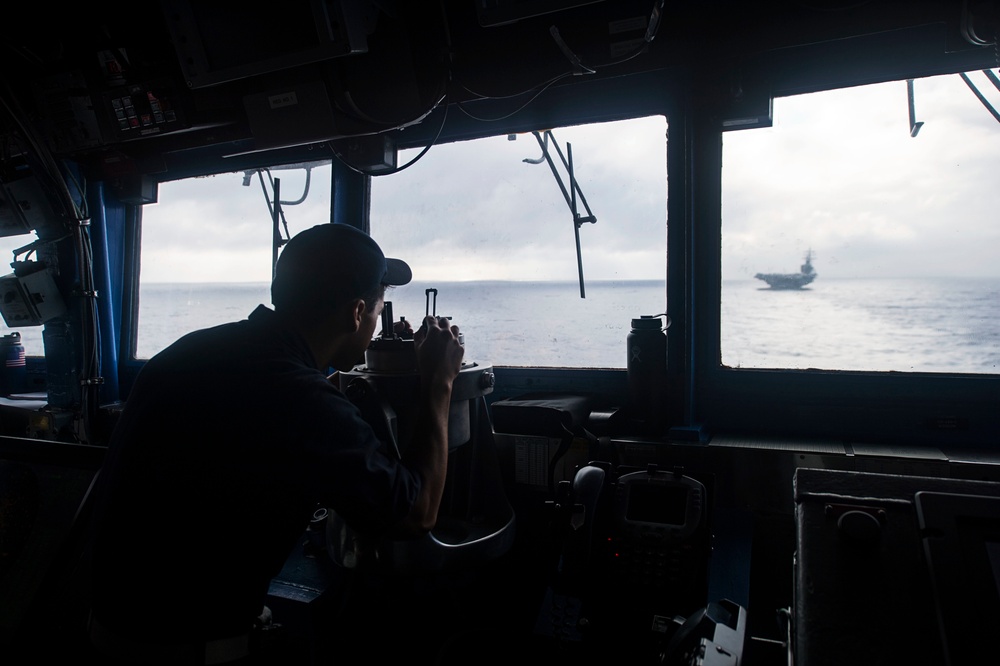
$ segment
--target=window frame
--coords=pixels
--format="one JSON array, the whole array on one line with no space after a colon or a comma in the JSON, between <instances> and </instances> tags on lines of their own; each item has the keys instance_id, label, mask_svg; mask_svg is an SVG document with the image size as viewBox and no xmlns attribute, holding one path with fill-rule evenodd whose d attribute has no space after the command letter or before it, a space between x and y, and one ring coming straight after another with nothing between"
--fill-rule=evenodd
<instances>
[{"instance_id":1,"label":"window frame","mask_svg":"<svg viewBox=\"0 0 1000 666\"><path fill-rule=\"evenodd\" d=\"M616 82L608 81L605 96L589 90L585 95L609 100L599 109L576 104L572 92L553 89L539 99L541 105L528 108L505 123L482 125L456 114L442 133L440 141L455 141L546 127L553 116L563 125L660 115L666 118L670 136L667 148L667 309L672 322L668 338L668 395L677 413L676 423L684 431L665 434L664 440L723 434L879 443L911 447L904 455L937 457L939 448L994 446L1000 426L1000 376L915 373L752 369L728 368L721 365L722 122L727 104L704 105L683 79L647 74L649 93L641 102L614 94ZM565 368L508 368L495 366L497 385L489 400L534 391L587 392L613 405L625 394L626 371ZM909 63L909 68L885 67L885 71L841 74L838 80L808 80L810 69L805 65L781 85L771 84L772 96L812 92L837 87L969 70L979 65L962 60L948 66L939 61ZM367 208L371 178L351 172L334 183L332 208ZM129 230L126 292L135 300L141 213ZM143 363L130 352L121 356L122 388L125 396ZM433 139L434 128L412 127L402 148L421 147ZM122 350L132 349L135 308L127 306L133 335L122 335Z\"/></svg>"},{"instance_id":2,"label":"window frame","mask_svg":"<svg viewBox=\"0 0 1000 666\"><path fill-rule=\"evenodd\" d=\"M687 425L703 428L707 435L726 433L745 436L809 438L910 447L908 455L937 455L936 447L953 451L995 445L1000 426L1000 375L732 368L721 365L722 235L722 124L708 117L685 124L690 133L683 172L693 183L694 211L688 218L691 241L690 268L683 278L690 281L692 325L689 329L692 379ZM682 278L668 273L668 284Z\"/></svg>"}]
</instances>

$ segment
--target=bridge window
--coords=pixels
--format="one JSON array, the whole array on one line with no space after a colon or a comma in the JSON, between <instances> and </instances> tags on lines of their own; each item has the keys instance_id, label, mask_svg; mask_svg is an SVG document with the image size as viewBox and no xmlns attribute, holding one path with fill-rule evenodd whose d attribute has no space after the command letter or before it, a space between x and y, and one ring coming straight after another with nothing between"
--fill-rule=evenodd
<instances>
[{"instance_id":1,"label":"bridge window","mask_svg":"<svg viewBox=\"0 0 1000 666\"><path fill-rule=\"evenodd\" d=\"M561 128L545 133L494 137L436 146L406 169L372 179L371 232L390 255L405 258L413 267L414 283L392 291L393 312L416 322L436 302L436 313L453 317L465 334L467 355L479 361L508 366L625 368L626 340L632 318L666 312L666 121L662 116L643 119ZM579 186L575 215L568 173L556 147L568 163L571 152L574 174ZM401 152L398 164L406 164L418 151ZM545 144L559 178L542 155ZM581 240L578 262L576 226Z\"/></svg>"},{"instance_id":2,"label":"bridge window","mask_svg":"<svg viewBox=\"0 0 1000 666\"><path fill-rule=\"evenodd\" d=\"M286 224L280 227L283 238L309 227L329 221L331 168L329 162L302 168L290 168L248 173L233 172L160 184L159 203L143 207L141 259L136 358L149 358L184 334L197 329L244 318L259 304L270 304L269 282L271 278L273 225L269 205L273 198L273 179L279 179ZM308 195L301 204L291 204L301 198L308 185Z\"/></svg>"},{"instance_id":3,"label":"bridge window","mask_svg":"<svg viewBox=\"0 0 1000 666\"><path fill-rule=\"evenodd\" d=\"M413 268L414 282L389 291L394 316L418 322L428 309L451 318L463 329L468 357L484 362L510 366L624 368L627 336L632 318L666 312L666 122L661 116L643 119L557 129L548 133L502 136L434 146L404 170L372 178L371 233L388 255L404 258ZM287 226L280 229L284 237L329 219L331 166L312 164L308 197L298 203L307 186L305 170L291 168L248 174L241 172L162 183L158 203L143 208L141 263L136 358L148 358L191 330L246 317L258 303L270 304L272 178L280 178L282 202ZM571 158L578 187L574 196L566 163ZM398 163L407 164L419 150L401 150Z\"/></svg>"},{"instance_id":4,"label":"bridge window","mask_svg":"<svg viewBox=\"0 0 1000 666\"><path fill-rule=\"evenodd\" d=\"M995 222L999 196L995 183L1000 167L1000 131L997 88L983 71L856 87L774 100L774 127L724 134L721 344L723 366L734 368L759 368L997 374L1000 368L1000 228ZM813 275L801 270L809 255Z\"/></svg>"}]
</instances>

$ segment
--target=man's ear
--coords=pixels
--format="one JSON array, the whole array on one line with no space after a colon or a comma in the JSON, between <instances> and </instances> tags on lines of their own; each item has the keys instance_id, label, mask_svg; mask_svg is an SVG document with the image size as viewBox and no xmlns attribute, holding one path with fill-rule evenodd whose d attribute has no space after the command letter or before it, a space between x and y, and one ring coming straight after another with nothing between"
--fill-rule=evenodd
<instances>
[{"instance_id":1,"label":"man's ear","mask_svg":"<svg viewBox=\"0 0 1000 666\"><path fill-rule=\"evenodd\" d=\"M347 309L350 314L349 322L351 326L351 331L355 332L359 330L364 317L367 311L367 303L362 299L356 299L350 303Z\"/></svg>"}]
</instances>

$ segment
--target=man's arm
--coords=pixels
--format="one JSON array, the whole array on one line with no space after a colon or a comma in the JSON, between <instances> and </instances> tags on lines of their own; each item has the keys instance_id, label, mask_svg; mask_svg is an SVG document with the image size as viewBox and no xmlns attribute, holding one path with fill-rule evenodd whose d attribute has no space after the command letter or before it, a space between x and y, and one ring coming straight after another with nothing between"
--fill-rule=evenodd
<instances>
[{"instance_id":1,"label":"man's arm","mask_svg":"<svg viewBox=\"0 0 1000 666\"><path fill-rule=\"evenodd\" d=\"M420 535L432 529L436 523L447 472L448 456L448 423L453 383L461 368L464 350L459 341L459 329L447 319L428 316L414 336L420 382L420 392L414 436L403 457L405 464L422 476L421 490L410 512L397 529L405 535Z\"/></svg>"}]
</instances>

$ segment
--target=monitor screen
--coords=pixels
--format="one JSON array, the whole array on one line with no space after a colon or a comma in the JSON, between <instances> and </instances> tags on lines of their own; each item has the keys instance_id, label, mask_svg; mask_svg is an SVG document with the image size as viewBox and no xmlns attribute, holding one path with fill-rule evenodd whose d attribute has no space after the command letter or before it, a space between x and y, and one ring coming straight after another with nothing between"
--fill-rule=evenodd
<instances>
[{"instance_id":1,"label":"monitor screen","mask_svg":"<svg viewBox=\"0 0 1000 666\"><path fill-rule=\"evenodd\" d=\"M668 485L648 483L633 483L629 485L626 513L626 520L678 526L685 524L687 505L688 487L680 485Z\"/></svg>"}]
</instances>

